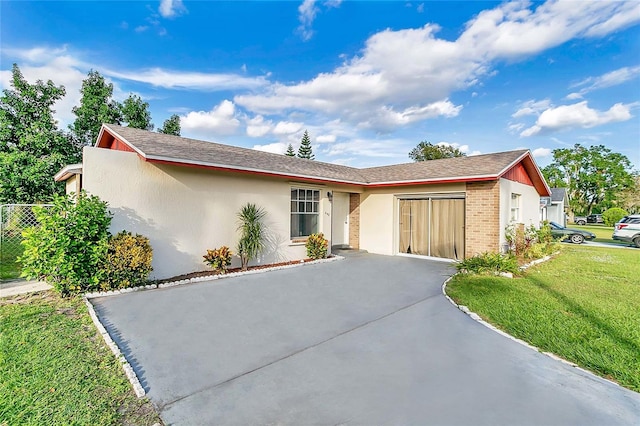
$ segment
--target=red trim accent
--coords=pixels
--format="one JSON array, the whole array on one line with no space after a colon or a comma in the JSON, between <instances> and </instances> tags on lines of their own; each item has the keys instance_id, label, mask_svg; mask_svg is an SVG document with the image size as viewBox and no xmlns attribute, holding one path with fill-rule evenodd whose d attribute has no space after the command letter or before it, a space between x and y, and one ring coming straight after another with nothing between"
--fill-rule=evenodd
<instances>
[{"instance_id":1,"label":"red trim accent","mask_svg":"<svg viewBox=\"0 0 640 426\"><path fill-rule=\"evenodd\" d=\"M526 170L521 162L515 165L510 169L505 172L502 176L503 178L531 186L534 186L532 181Z\"/></svg>"},{"instance_id":2,"label":"red trim accent","mask_svg":"<svg viewBox=\"0 0 640 426\"><path fill-rule=\"evenodd\" d=\"M136 152L131 147L124 142L116 138L115 137L113 141L110 145L109 149L114 150L129 152Z\"/></svg>"}]
</instances>

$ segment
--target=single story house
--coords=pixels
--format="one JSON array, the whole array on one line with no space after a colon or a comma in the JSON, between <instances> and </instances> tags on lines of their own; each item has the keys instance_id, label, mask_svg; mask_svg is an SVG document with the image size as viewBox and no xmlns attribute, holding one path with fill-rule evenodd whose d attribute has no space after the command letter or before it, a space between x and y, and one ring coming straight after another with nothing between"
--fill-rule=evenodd
<instances>
[{"instance_id":1,"label":"single story house","mask_svg":"<svg viewBox=\"0 0 640 426\"><path fill-rule=\"evenodd\" d=\"M550 191L530 152L522 150L360 169L113 125L104 124L94 147L84 148L82 169L71 167L55 176L58 181L74 181L66 187L75 190L80 181L83 189L107 202L114 215L110 230L115 233L123 229L148 236L154 250L152 278L164 278L203 269L202 257L206 250L226 245L234 249L238 241L237 211L249 201L265 209L268 234L267 249L256 263L271 263L306 258L305 239L311 233L322 232L333 247L349 247L387 255L406 255L459 260L485 251L500 252L505 240L505 228L509 223L538 224L540 197L549 196Z\"/></svg>"},{"instance_id":2,"label":"single story house","mask_svg":"<svg viewBox=\"0 0 640 426\"><path fill-rule=\"evenodd\" d=\"M541 211L541 220L545 221L554 222L566 227L567 225L567 212L569 208L569 202L566 188L551 188L551 193L550 197L545 197L540 200L544 200L544 206Z\"/></svg>"}]
</instances>

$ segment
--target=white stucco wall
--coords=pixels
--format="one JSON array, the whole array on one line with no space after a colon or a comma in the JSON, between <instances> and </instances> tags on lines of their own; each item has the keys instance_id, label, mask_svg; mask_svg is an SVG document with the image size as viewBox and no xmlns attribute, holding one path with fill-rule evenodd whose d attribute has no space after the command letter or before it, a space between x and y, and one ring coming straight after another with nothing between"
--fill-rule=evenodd
<instances>
[{"instance_id":1,"label":"white stucco wall","mask_svg":"<svg viewBox=\"0 0 640 426\"><path fill-rule=\"evenodd\" d=\"M206 250L228 245L235 254L238 238L236 214L249 201L265 209L267 213L266 224L271 236L267 251L256 263L269 263L300 259L306 257L304 244L292 244L290 238L290 191L292 186L321 189L319 231L330 239L331 218L326 186L298 184L281 179L252 175L223 173L195 168L151 164L143 161L134 153L87 147L84 151L84 188L90 193L98 196L109 203L109 209L114 215L111 227L112 234L123 230L143 234L149 238L154 250L152 278L165 278L185 273L208 269L201 259ZM233 266L239 266L239 259L234 259Z\"/></svg>"},{"instance_id":2,"label":"white stucco wall","mask_svg":"<svg viewBox=\"0 0 640 426\"><path fill-rule=\"evenodd\" d=\"M398 251L398 205L397 196L415 195L416 197L439 193L459 193L465 191L465 183L457 184L425 185L375 189L367 190L361 194L360 217L360 248L373 253L389 255L395 255Z\"/></svg>"},{"instance_id":3,"label":"white stucco wall","mask_svg":"<svg viewBox=\"0 0 640 426\"><path fill-rule=\"evenodd\" d=\"M524 224L526 228L532 224L539 228L540 222L540 197L536 189L532 186L513 181L506 179L500 179L500 238L501 246L505 241L505 229L510 223L511 196L512 192L521 195L520 211L521 209L519 223Z\"/></svg>"}]
</instances>

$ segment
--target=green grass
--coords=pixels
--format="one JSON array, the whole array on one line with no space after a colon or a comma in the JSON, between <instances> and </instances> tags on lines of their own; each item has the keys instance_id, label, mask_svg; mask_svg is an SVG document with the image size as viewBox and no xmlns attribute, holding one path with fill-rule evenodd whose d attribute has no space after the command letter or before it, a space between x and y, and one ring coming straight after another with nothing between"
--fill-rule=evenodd
<instances>
[{"instance_id":1,"label":"green grass","mask_svg":"<svg viewBox=\"0 0 640 426\"><path fill-rule=\"evenodd\" d=\"M486 320L516 337L526 341L546 352L551 352L635 391L640 391L640 277L640 250L579 246L567 246L556 258L528 270L524 278L512 279L489 276L457 275L447 286L447 292L457 303L467 306Z\"/></svg>"},{"instance_id":2,"label":"green grass","mask_svg":"<svg viewBox=\"0 0 640 426\"><path fill-rule=\"evenodd\" d=\"M614 229L613 227L608 227L604 225L597 225L593 224L587 225L581 225L571 224L566 227L588 231L594 233L597 237L592 241L600 242L616 244L627 246L630 244L628 243L611 239Z\"/></svg>"},{"instance_id":3,"label":"green grass","mask_svg":"<svg viewBox=\"0 0 640 426\"><path fill-rule=\"evenodd\" d=\"M4 236L2 245L0 247L1 252L0 253L0 280L7 280L19 278L21 273L21 265L16 260L24 251L19 239Z\"/></svg>"},{"instance_id":4,"label":"green grass","mask_svg":"<svg viewBox=\"0 0 640 426\"><path fill-rule=\"evenodd\" d=\"M88 314L86 307L80 298L63 299L50 292L46 292L0 300L0 395L0 425L39 425L54 424L77 425L150 425L160 421L149 401L136 397L121 367L96 330Z\"/></svg>"}]
</instances>

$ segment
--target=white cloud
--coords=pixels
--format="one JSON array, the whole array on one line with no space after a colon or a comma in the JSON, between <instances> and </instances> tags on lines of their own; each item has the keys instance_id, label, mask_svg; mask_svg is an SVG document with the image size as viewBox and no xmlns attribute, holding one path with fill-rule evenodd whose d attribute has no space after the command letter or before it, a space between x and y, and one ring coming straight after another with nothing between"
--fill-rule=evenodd
<instances>
[{"instance_id":1,"label":"white cloud","mask_svg":"<svg viewBox=\"0 0 640 426\"><path fill-rule=\"evenodd\" d=\"M161 0L160 5L158 10L161 15L165 18L171 18L176 17L187 12L186 8L183 4L182 0Z\"/></svg>"},{"instance_id":2,"label":"white cloud","mask_svg":"<svg viewBox=\"0 0 640 426\"><path fill-rule=\"evenodd\" d=\"M133 30L138 33L145 32L150 27L143 25L139 26L138 26Z\"/></svg>"},{"instance_id":3,"label":"white cloud","mask_svg":"<svg viewBox=\"0 0 640 426\"><path fill-rule=\"evenodd\" d=\"M285 153L288 146L289 145L281 142L276 142L274 143L262 145L255 145L254 144L253 149L260 151L268 152L273 153L279 154L283 154Z\"/></svg>"},{"instance_id":4,"label":"white cloud","mask_svg":"<svg viewBox=\"0 0 640 426\"><path fill-rule=\"evenodd\" d=\"M208 90L225 90L245 88L257 88L268 83L264 77L256 77L250 78L235 74L212 73L187 72L157 68L153 68L142 71L120 71L109 69L103 71L106 75L117 78L150 84L154 86L173 89L178 88Z\"/></svg>"},{"instance_id":5,"label":"white cloud","mask_svg":"<svg viewBox=\"0 0 640 426\"><path fill-rule=\"evenodd\" d=\"M272 133L276 135L286 135L293 134L299 132L302 128L304 124L299 122L279 121L273 129Z\"/></svg>"},{"instance_id":6,"label":"white cloud","mask_svg":"<svg viewBox=\"0 0 640 426\"><path fill-rule=\"evenodd\" d=\"M225 100L209 111L194 111L190 112L185 116L181 116L180 124L182 129L186 132L196 135L205 135L209 136L230 134L234 133L240 124L240 122L235 116L235 105L230 100Z\"/></svg>"},{"instance_id":7,"label":"white cloud","mask_svg":"<svg viewBox=\"0 0 640 426\"><path fill-rule=\"evenodd\" d=\"M585 86L579 92L568 95L566 99L578 99L591 91L610 87L622 84L635 78L640 75L640 66L633 67L624 67L601 75L596 77L589 77L571 86L571 88Z\"/></svg>"},{"instance_id":8,"label":"white cloud","mask_svg":"<svg viewBox=\"0 0 640 426\"><path fill-rule=\"evenodd\" d=\"M539 115L543 111L547 109L552 105L549 99L539 101L531 100L525 102L521 104L520 108L511 116L514 118L518 118L523 116L532 115Z\"/></svg>"},{"instance_id":9,"label":"white cloud","mask_svg":"<svg viewBox=\"0 0 640 426\"><path fill-rule=\"evenodd\" d=\"M630 110L636 104L626 104L618 103L614 105L607 111L599 111L588 107L586 100L578 103L570 105L565 105L548 109L541 113L534 125L522 131L520 135L524 137L532 136L542 132L555 131L572 128L589 128L610 123L629 120L632 116Z\"/></svg>"},{"instance_id":10,"label":"white cloud","mask_svg":"<svg viewBox=\"0 0 640 426\"><path fill-rule=\"evenodd\" d=\"M544 148L540 147L541 148L537 148L532 151L532 155L537 158L550 156L552 152L552 150L548 148Z\"/></svg>"},{"instance_id":11,"label":"white cloud","mask_svg":"<svg viewBox=\"0 0 640 426\"><path fill-rule=\"evenodd\" d=\"M263 137L273 129L273 123L269 120L265 120L261 114L255 117L247 120L246 128L246 132L248 136L253 137Z\"/></svg>"},{"instance_id":12,"label":"white cloud","mask_svg":"<svg viewBox=\"0 0 640 426\"><path fill-rule=\"evenodd\" d=\"M332 134L327 134L325 135L320 135L316 137L316 142L321 143L332 143L336 141L336 135Z\"/></svg>"},{"instance_id":13,"label":"white cloud","mask_svg":"<svg viewBox=\"0 0 640 426\"><path fill-rule=\"evenodd\" d=\"M582 99L583 97L580 93L574 92L566 96L566 99L569 100L573 100Z\"/></svg>"},{"instance_id":14,"label":"white cloud","mask_svg":"<svg viewBox=\"0 0 640 426\"><path fill-rule=\"evenodd\" d=\"M342 1L343 0L328 0L324 2L324 4L328 9L333 8L337 8L341 5Z\"/></svg>"},{"instance_id":15,"label":"white cloud","mask_svg":"<svg viewBox=\"0 0 640 426\"><path fill-rule=\"evenodd\" d=\"M315 0L304 0L302 4L298 8L300 25L297 30L301 37L303 41L307 41L311 39L314 33L312 29L312 25L317 13L318 13L318 9L315 4Z\"/></svg>"},{"instance_id":16,"label":"white cloud","mask_svg":"<svg viewBox=\"0 0 640 426\"><path fill-rule=\"evenodd\" d=\"M337 116L357 126L387 130L412 122L440 116L450 117L458 114L459 108L453 105L428 112L422 108L445 102L453 92L475 86L495 73L494 63L523 58L557 46L569 40L604 35L590 30L596 25L606 23L609 32L622 28L633 20L640 21L640 14L631 19L625 15L637 9L635 4L612 2L581 3L581 7L576 7L575 3L551 1L541 4L522 1L501 4L490 10L485 10L469 21L458 39L452 40L437 37L439 26L429 23L420 28L396 30L387 29L370 36L360 54L344 60L343 64L329 72L319 74L312 79L293 84L275 83L265 87L264 91L234 97L235 102L253 112L264 114L275 114L296 111L304 111L333 117ZM307 0L300 7L300 17L304 16L305 22L312 22L317 10L315 3Z\"/></svg>"},{"instance_id":17,"label":"white cloud","mask_svg":"<svg viewBox=\"0 0 640 426\"><path fill-rule=\"evenodd\" d=\"M511 133L516 133L523 129L525 126L525 124L521 123L514 123L508 125L508 131Z\"/></svg>"},{"instance_id":18,"label":"white cloud","mask_svg":"<svg viewBox=\"0 0 640 426\"><path fill-rule=\"evenodd\" d=\"M423 13L424 11L424 3L420 3L417 7L416 9L418 13Z\"/></svg>"}]
</instances>

